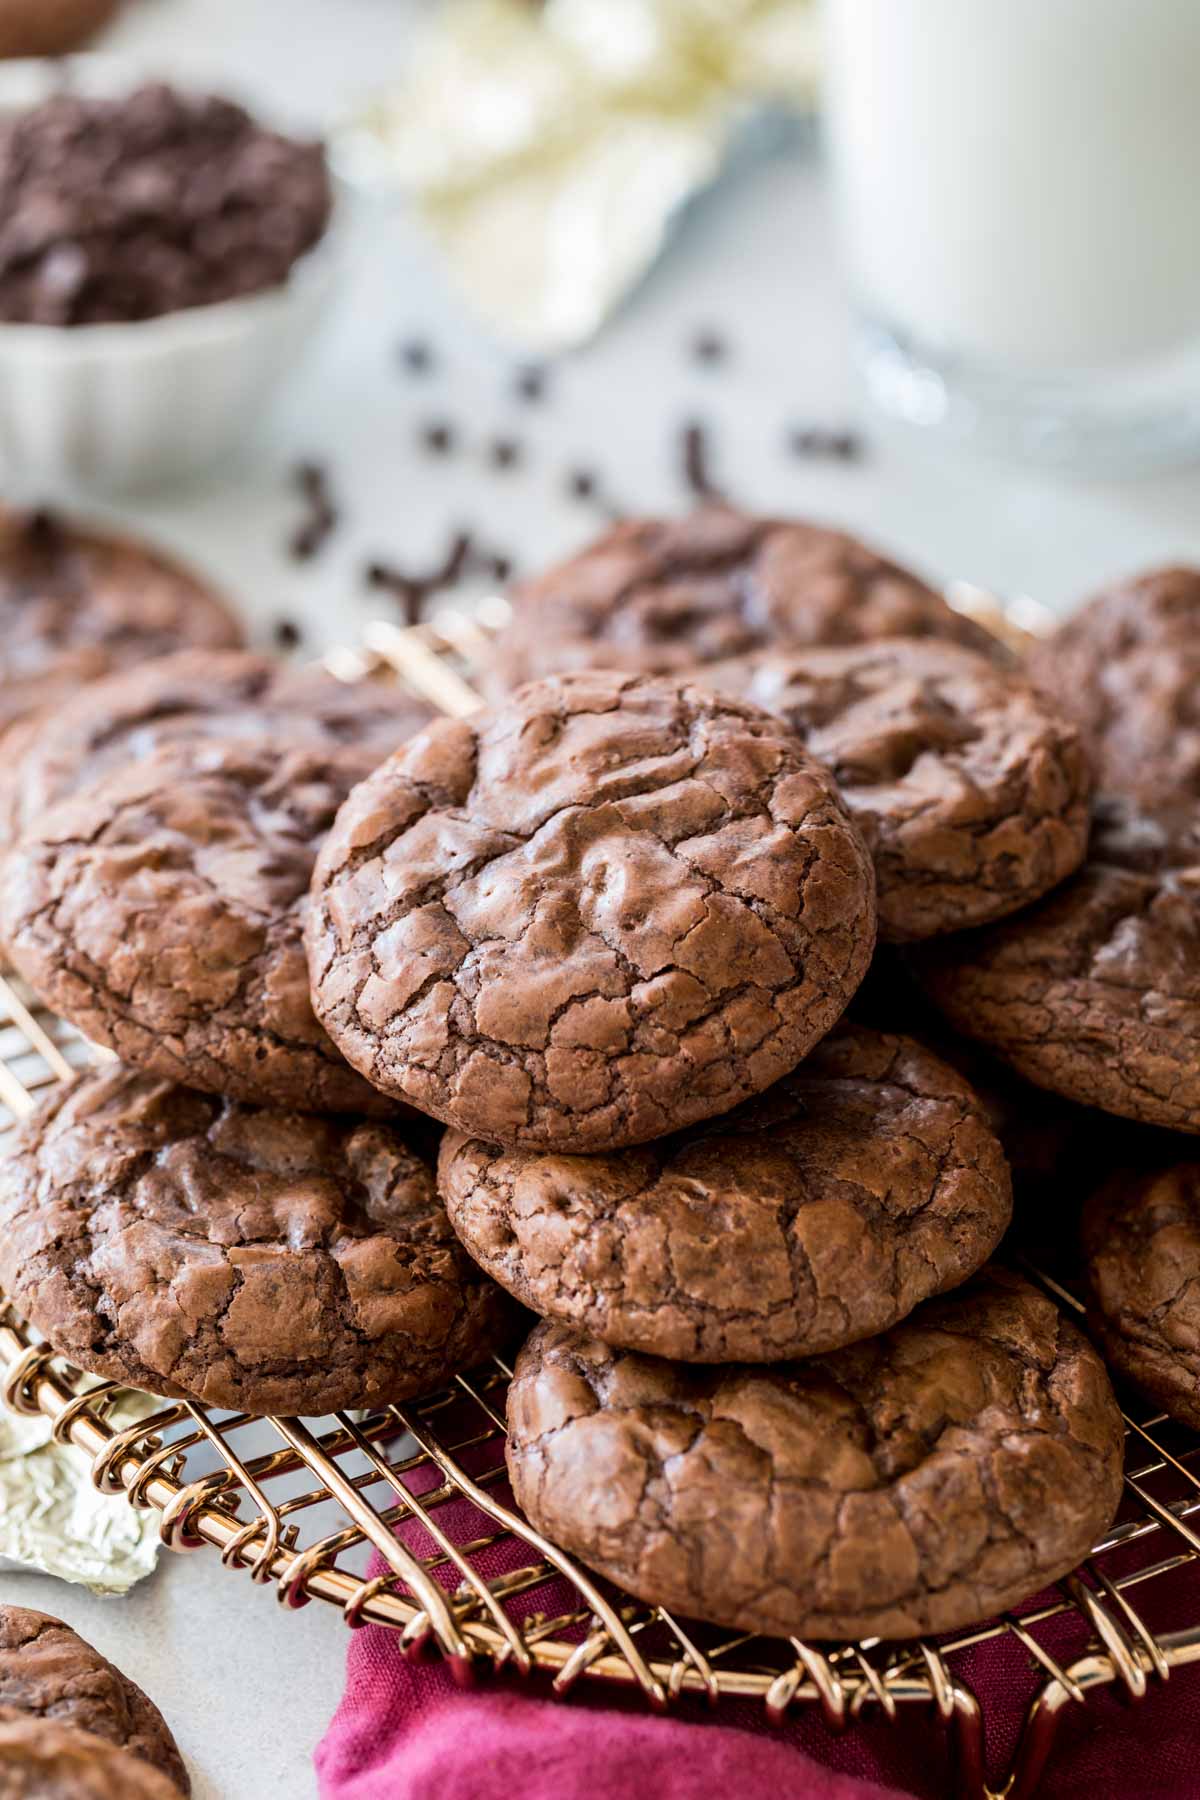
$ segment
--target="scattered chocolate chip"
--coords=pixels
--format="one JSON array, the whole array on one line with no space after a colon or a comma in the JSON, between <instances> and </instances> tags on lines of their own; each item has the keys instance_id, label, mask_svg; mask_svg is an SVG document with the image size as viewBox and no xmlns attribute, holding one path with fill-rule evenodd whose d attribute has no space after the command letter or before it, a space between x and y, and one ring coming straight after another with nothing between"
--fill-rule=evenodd
<instances>
[{"instance_id":1,"label":"scattered chocolate chip","mask_svg":"<svg viewBox=\"0 0 1200 1800\"><path fill-rule=\"evenodd\" d=\"M707 501L721 500L725 497L711 476L709 435L705 426L694 421L684 425L681 437L681 453L684 480L691 494L698 500Z\"/></svg>"},{"instance_id":2,"label":"scattered chocolate chip","mask_svg":"<svg viewBox=\"0 0 1200 1800\"><path fill-rule=\"evenodd\" d=\"M489 446L488 452L489 460L494 467L500 470L512 468L521 461L522 447L516 439L501 437L493 440Z\"/></svg>"},{"instance_id":3,"label":"scattered chocolate chip","mask_svg":"<svg viewBox=\"0 0 1200 1800\"><path fill-rule=\"evenodd\" d=\"M515 393L518 398L528 403L537 403L545 397L547 386L547 373L542 365L528 365L518 372L515 383Z\"/></svg>"},{"instance_id":4,"label":"scattered chocolate chip","mask_svg":"<svg viewBox=\"0 0 1200 1800\"><path fill-rule=\"evenodd\" d=\"M491 578L498 582L503 583L509 580L513 571L513 567L511 559L505 555L493 553L482 558L480 565Z\"/></svg>"},{"instance_id":5,"label":"scattered chocolate chip","mask_svg":"<svg viewBox=\"0 0 1200 1800\"><path fill-rule=\"evenodd\" d=\"M389 562L377 559L366 566L365 577L368 585L386 592L399 602L406 625L417 623L424 602L432 593L457 585L474 555L473 539L468 531L460 530L453 534L442 561L428 572L406 571Z\"/></svg>"},{"instance_id":6,"label":"scattered chocolate chip","mask_svg":"<svg viewBox=\"0 0 1200 1800\"><path fill-rule=\"evenodd\" d=\"M447 455L455 448L455 434L453 426L444 421L433 421L422 426L420 434L421 443L428 452L435 455Z\"/></svg>"},{"instance_id":7,"label":"scattered chocolate chip","mask_svg":"<svg viewBox=\"0 0 1200 1800\"><path fill-rule=\"evenodd\" d=\"M690 348L693 360L703 365L714 365L725 361L729 353L728 343L720 334L710 329L706 329L696 333L692 340Z\"/></svg>"},{"instance_id":8,"label":"scattered chocolate chip","mask_svg":"<svg viewBox=\"0 0 1200 1800\"><path fill-rule=\"evenodd\" d=\"M337 524L339 515L332 498L327 472L322 464L312 461L302 461L293 470L293 483L300 493L307 508L306 514L290 537L288 547L293 558L300 561L310 560L316 556Z\"/></svg>"},{"instance_id":9,"label":"scattered chocolate chip","mask_svg":"<svg viewBox=\"0 0 1200 1800\"><path fill-rule=\"evenodd\" d=\"M418 339L410 339L401 344L399 352L400 360L408 372L418 375L426 374L434 367L435 358L431 345L426 341Z\"/></svg>"},{"instance_id":10,"label":"scattered chocolate chip","mask_svg":"<svg viewBox=\"0 0 1200 1800\"><path fill-rule=\"evenodd\" d=\"M567 490L573 498L584 500L594 498L598 489L597 475L586 469L577 469L569 472L567 480Z\"/></svg>"},{"instance_id":11,"label":"scattered chocolate chip","mask_svg":"<svg viewBox=\"0 0 1200 1800\"><path fill-rule=\"evenodd\" d=\"M280 650L289 651L298 647L303 642L303 630L293 618L285 617L276 621L273 632L275 644Z\"/></svg>"},{"instance_id":12,"label":"scattered chocolate chip","mask_svg":"<svg viewBox=\"0 0 1200 1800\"><path fill-rule=\"evenodd\" d=\"M820 427L795 428L790 432L788 442L792 454L802 458L829 458L846 461L856 460L863 454L863 440L859 434L847 429L832 430Z\"/></svg>"}]
</instances>

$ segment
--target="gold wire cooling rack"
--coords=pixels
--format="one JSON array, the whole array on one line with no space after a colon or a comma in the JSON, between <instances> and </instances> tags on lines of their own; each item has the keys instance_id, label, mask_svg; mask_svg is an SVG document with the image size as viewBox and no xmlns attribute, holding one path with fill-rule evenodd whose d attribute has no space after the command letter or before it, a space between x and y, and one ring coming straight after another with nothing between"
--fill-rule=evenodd
<instances>
[{"instance_id":1,"label":"gold wire cooling rack","mask_svg":"<svg viewBox=\"0 0 1200 1800\"><path fill-rule=\"evenodd\" d=\"M1116 1524L1079 1569L1021 1610L936 1642L835 1644L757 1638L684 1622L608 1588L535 1531L505 1503L501 1456L508 1366L500 1359L429 1398L361 1416L257 1419L176 1400L124 1428L109 1421L122 1390L82 1375L45 1347L0 1298L0 1391L10 1409L50 1417L56 1437L87 1452L97 1488L157 1514L163 1543L175 1551L215 1549L223 1565L269 1587L289 1609L319 1600L340 1608L349 1627L373 1623L396 1630L405 1653L441 1652L464 1685L484 1670L546 1675L557 1698L599 1681L623 1687L657 1710L697 1701L756 1703L776 1723L799 1708L816 1707L830 1731L918 1717L940 1730L948 1790L974 1800L1020 1800L1035 1792L1062 1719L1108 1688L1136 1701L1200 1654L1200 1579L1188 1580L1200 1558L1200 1437L1150 1413L1127 1413L1126 1502ZM465 714L478 703L471 682L505 613L500 601L472 613L450 612L410 629L379 623L366 634L363 651L334 652L328 666L345 680L394 675L447 712ZM10 1122L30 1111L39 1092L100 1055L14 982L0 979L0 1106ZM985 1708L970 1684L981 1652L1009 1658L1003 1667L1029 1692L1023 1728L989 1773ZM1041 1275L1064 1308L1081 1310L1073 1294ZM968 590L956 598L970 610L988 612ZM383 1558L383 1575L366 1570L372 1550Z\"/></svg>"}]
</instances>

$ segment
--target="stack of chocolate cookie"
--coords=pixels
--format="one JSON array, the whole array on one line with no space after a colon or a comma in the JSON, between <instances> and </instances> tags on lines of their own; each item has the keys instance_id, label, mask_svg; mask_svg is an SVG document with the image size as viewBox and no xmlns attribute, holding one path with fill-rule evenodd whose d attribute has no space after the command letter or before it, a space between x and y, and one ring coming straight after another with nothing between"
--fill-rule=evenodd
<instances>
[{"instance_id":1,"label":"stack of chocolate cookie","mask_svg":"<svg viewBox=\"0 0 1200 1800\"><path fill-rule=\"evenodd\" d=\"M977 1092L975 1055L904 996L897 957L954 1023L1062 1100L1072 1130L1084 1107L1200 1130L1188 1037L1198 885L1188 861L1186 778L1143 736L1156 816L1130 785L1092 807L1092 765L1118 744L1114 699L1076 722L998 643L913 576L842 534L715 509L674 524L634 521L520 590L478 714L423 723L397 698L370 699L240 652L183 654L92 685L67 719L35 719L0 786L0 921L11 960L43 998L122 1060L55 1096L21 1128L0 1181L0 1283L57 1349L96 1372L246 1410L320 1410L411 1395L505 1342L523 1306L540 1315L509 1391L509 1468L517 1499L535 1526L643 1599L736 1628L802 1636L903 1636L956 1628L1016 1602L1075 1565L1110 1522L1121 1494L1122 1420L1099 1355L1047 1297L992 1259L1009 1225L1022 1090ZM1164 599L1160 634L1130 645L1123 688L1095 607L1094 654L1128 704L1119 729L1139 735L1135 701L1188 635ZM1137 1262L1125 1193L1095 1210L1093 1239ZM1155 1200L1154 1242L1177 1257L1186 1182ZM1107 1345L1118 1333L1112 1274L1096 1283ZM1149 1387L1156 1354L1113 1359ZM1085 657L1087 620L1067 640ZM1037 1117L1054 1141L1054 1100Z\"/></svg>"}]
</instances>

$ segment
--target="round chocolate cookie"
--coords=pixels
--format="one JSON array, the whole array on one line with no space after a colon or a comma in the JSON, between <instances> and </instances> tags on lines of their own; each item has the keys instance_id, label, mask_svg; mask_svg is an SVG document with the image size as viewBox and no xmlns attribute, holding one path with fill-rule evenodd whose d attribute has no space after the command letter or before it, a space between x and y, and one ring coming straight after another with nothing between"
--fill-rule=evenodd
<instances>
[{"instance_id":1,"label":"round chocolate cookie","mask_svg":"<svg viewBox=\"0 0 1200 1800\"><path fill-rule=\"evenodd\" d=\"M1090 1322L1110 1365L1176 1419L1200 1429L1200 1163L1191 1163L1145 1171L1122 1170L1113 1175L1089 1200L1083 1211L1082 1236L1091 1296Z\"/></svg>"},{"instance_id":2,"label":"round chocolate cookie","mask_svg":"<svg viewBox=\"0 0 1200 1800\"><path fill-rule=\"evenodd\" d=\"M708 664L770 648L865 642L888 635L945 638L1003 656L995 640L980 625L957 613L919 578L842 532L799 522L759 518L712 506L679 520L633 519L617 524L582 552L512 591L513 619L500 641L488 680L490 692L500 692L530 678L586 668L615 668L645 673L688 675Z\"/></svg>"},{"instance_id":3,"label":"round chocolate cookie","mask_svg":"<svg viewBox=\"0 0 1200 1800\"><path fill-rule=\"evenodd\" d=\"M0 1708L84 1730L129 1751L166 1775L182 1795L190 1792L190 1781L172 1735L163 1717L141 1689L56 1617L15 1606L0 1606Z\"/></svg>"},{"instance_id":4,"label":"round chocolate cookie","mask_svg":"<svg viewBox=\"0 0 1200 1800\"><path fill-rule=\"evenodd\" d=\"M19 1127L0 1173L0 1286L53 1347L83 1369L163 1395L179 1395L254 1413L313 1413L384 1403L430 1390L492 1349L511 1321L511 1304L468 1258L450 1229L430 1167L396 1126L240 1106L112 1065L55 1092Z\"/></svg>"},{"instance_id":5,"label":"round chocolate cookie","mask_svg":"<svg viewBox=\"0 0 1200 1800\"><path fill-rule=\"evenodd\" d=\"M26 822L25 838L3 859L0 908L10 960L50 1006L129 1063L217 1093L321 1111L396 1109L345 1063L313 1016L302 939L302 914L316 850L346 795L414 728L412 705L401 696L348 694L330 678L295 677L312 702L307 723L293 722L288 676L266 677L257 658L242 666L250 688L265 679L275 716L242 715L234 676L211 682L212 713L193 715L194 735L171 741L172 721L158 722L166 737L136 761L137 718L128 709L114 732L130 745L95 781ZM165 691L157 672L144 672L149 693ZM85 714L84 734L74 751L91 755Z\"/></svg>"},{"instance_id":6,"label":"round chocolate cookie","mask_svg":"<svg viewBox=\"0 0 1200 1800\"><path fill-rule=\"evenodd\" d=\"M1029 654L1030 673L1080 724L1100 785L1122 791L1142 792L1148 796L1183 793L1200 799L1200 570L1172 566L1111 586L1090 600Z\"/></svg>"},{"instance_id":7,"label":"round chocolate cookie","mask_svg":"<svg viewBox=\"0 0 1200 1800\"><path fill-rule=\"evenodd\" d=\"M915 953L919 980L957 1029L988 1046L1035 1084L1104 1111L1193 1133L1200 1132L1200 804L1145 810L1133 799L1108 796L1097 804L1088 859L1078 874L1035 906L1011 920L925 946Z\"/></svg>"},{"instance_id":8,"label":"round chocolate cookie","mask_svg":"<svg viewBox=\"0 0 1200 1800\"><path fill-rule=\"evenodd\" d=\"M1027 905L1069 875L1083 860L1087 843L1090 773L1076 728L1054 712L1026 680L959 645L900 638L870 644L776 653L712 670L712 683L779 714L835 776L848 807L873 853L877 873L880 935L893 941L916 940L990 921Z\"/></svg>"},{"instance_id":9,"label":"round chocolate cookie","mask_svg":"<svg viewBox=\"0 0 1200 1800\"><path fill-rule=\"evenodd\" d=\"M967 1084L913 1040L841 1024L789 1076L730 1115L649 1145L589 1158L509 1149L451 1132L442 1141L438 1181L452 1224L477 1262L532 1310L625 1348L690 1362L775 1361L827 1351L889 1328L927 1297L959 1284L987 1260L1011 1215L1011 1183L1003 1154Z\"/></svg>"},{"instance_id":10,"label":"round chocolate cookie","mask_svg":"<svg viewBox=\"0 0 1200 1800\"><path fill-rule=\"evenodd\" d=\"M76 1727L0 1707L0 1795L5 1800L180 1800L181 1791L166 1775L132 1753L91 1732Z\"/></svg>"},{"instance_id":11,"label":"round chocolate cookie","mask_svg":"<svg viewBox=\"0 0 1200 1800\"><path fill-rule=\"evenodd\" d=\"M0 772L0 847L15 842L27 825L36 825L55 802L78 791L112 769L142 761L166 743L202 738L221 743L263 743L275 750L377 747L381 757L435 716L430 707L393 686L367 682L343 683L317 666L296 666L250 651L184 651L88 684L67 709L53 708L29 716L13 728Z\"/></svg>"},{"instance_id":12,"label":"round chocolate cookie","mask_svg":"<svg viewBox=\"0 0 1200 1800\"><path fill-rule=\"evenodd\" d=\"M0 58L58 56L79 48L94 36L116 13L120 0L0 0Z\"/></svg>"},{"instance_id":13,"label":"round chocolate cookie","mask_svg":"<svg viewBox=\"0 0 1200 1800\"><path fill-rule=\"evenodd\" d=\"M240 644L241 630L230 612L210 588L171 559L133 540L76 528L45 512L23 513L0 509L0 732L40 706L61 707L85 681L185 647L224 648Z\"/></svg>"},{"instance_id":14,"label":"round chocolate cookie","mask_svg":"<svg viewBox=\"0 0 1200 1800\"><path fill-rule=\"evenodd\" d=\"M536 1529L642 1600L736 1629L799 1638L900 1638L955 1629L1004 1610L1075 1566L1111 1522L1122 1486L1122 1419L1098 1355L1047 1299L1015 1276L990 1268L959 1291L931 1302L887 1334L796 1365L697 1368L610 1349L557 1323L542 1323L520 1353L508 1399L508 1466L517 1502Z\"/></svg>"},{"instance_id":15,"label":"round chocolate cookie","mask_svg":"<svg viewBox=\"0 0 1200 1800\"><path fill-rule=\"evenodd\" d=\"M875 929L871 863L829 777L779 721L759 709L672 681L597 672L528 684L503 706L430 726L350 796L317 862L307 934L315 1011L350 1062L379 1087L468 1132L510 1143L589 1152L646 1140L729 1109L789 1071L836 1021L869 964Z\"/></svg>"}]
</instances>

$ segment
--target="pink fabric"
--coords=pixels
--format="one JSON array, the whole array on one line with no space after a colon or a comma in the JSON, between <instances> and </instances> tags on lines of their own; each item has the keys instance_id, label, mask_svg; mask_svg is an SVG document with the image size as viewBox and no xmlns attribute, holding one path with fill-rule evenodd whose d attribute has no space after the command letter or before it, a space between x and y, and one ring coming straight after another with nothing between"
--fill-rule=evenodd
<instances>
[{"instance_id":1,"label":"pink fabric","mask_svg":"<svg viewBox=\"0 0 1200 1800\"><path fill-rule=\"evenodd\" d=\"M667 1717L654 1717L626 1693L583 1680L566 1704L548 1699L541 1683L481 1675L478 1691L463 1695L440 1662L407 1663L394 1633L369 1625L350 1639L347 1693L315 1757L322 1800L711 1800L886 1800L897 1793L938 1800L955 1791L953 1767L939 1731L920 1708L894 1725L870 1715L841 1737L830 1733L812 1707L799 1708L783 1727L770 1727L757 1703L721 1704L718 1724L701 1702L684 1701ZM1200 1800L1200 1672L1182 1668L1135 1707L1110 1690L1080 1708L1068 1708L1038 1794L1055 1800ZM1016 1640L1004 1639L956 1658L955 1669L979 1697L989 1724L988 1760L994 1777L1007 1768L1028 1703L1041 1682ZM1166 1632L1200 1616L1200 1569L1192 1568L1168 1584L1152 1580L1132 1594L1151 1627ZM455 1544L490 1534L492 1527L467 1502L437 1508L436 1520ZM555 1581L518 1603L551 1616L577 1603L569 1585ZM491 1577L527 1562L528 1554L507 1542L472 1559ZM1083 1647L1083 1627L1069 1615L1051 1626L1050 1648L1069 1659ZM400 1528L408 1547L422 1557L436 1549L419 1524ZM417 1494L434 1485L430 1471L420 1469L408 1480ZM458 1578L438 1570L448 1588Z\"/></svg>"}]
</instances>

